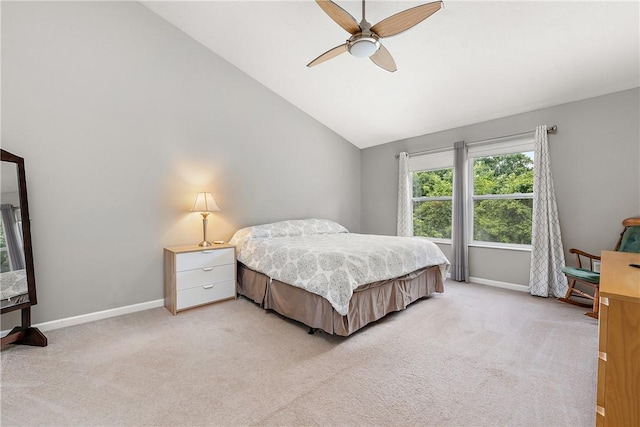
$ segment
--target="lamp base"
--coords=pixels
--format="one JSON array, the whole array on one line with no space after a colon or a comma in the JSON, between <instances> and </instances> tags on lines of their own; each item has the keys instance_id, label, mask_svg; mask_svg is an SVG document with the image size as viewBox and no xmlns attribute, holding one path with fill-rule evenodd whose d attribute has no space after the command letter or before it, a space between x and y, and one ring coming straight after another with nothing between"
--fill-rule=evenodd
<instances>
[{"instance_id":1,"label":"lamp base","mask_svg":"<svg viewBox=\"0 0 640 427\"><path fill-rule=\"evenodd\" d=\"M211 242L207 241L207 228L208 218L209 212L202 212L201 214L203 218L203 240L199 245L199 246L204 247L210 247L214 245Z\"/></svg>"}]
</instances>

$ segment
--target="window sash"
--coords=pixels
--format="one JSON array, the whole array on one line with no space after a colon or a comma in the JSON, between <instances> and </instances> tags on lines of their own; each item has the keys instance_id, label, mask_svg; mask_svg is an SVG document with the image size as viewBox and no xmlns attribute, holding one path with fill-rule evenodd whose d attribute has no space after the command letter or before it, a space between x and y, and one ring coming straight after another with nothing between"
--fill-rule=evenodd
<instances>
[{"instance_id":1,"label":"window sash","mask_svg":"<svg viewBox=\"0 0 640 427\"><path fill-rule=\"evenodd\" d=\"M469 245L480 246L486 245L496 247L528 249L531 245L474 240L474 201L484 200L533 199L533 193L490 194L474 195L474 175L473 171L474 159L485 157L495 157L513 154L533 152L535 140L533 135L525 138L519 138L503 141L483 144L469 145L467 154L468 162L467 187L469 195L466 204L468 213L467 217L468 223L467 229ZM454 151L449 149L416 156L409 157L409 169L411 173L431 171L445 169L454 169L454 174L456 173L454 165ZM419 197L412 197L412 203L432 201L453 201L453 196L442 196L436 197L423 196ZM438 241L446 240L451 242L451 239L438 239Z\"/></svg>"},{"instance_id":2,"label":"window sash","mask_svg":"<svg viewBox=\"0 0 640 427\"><path fill-rule=\"evenodd\" d=\"M509 193L507 194L495 194L477 195L473 195L471 199L475 200L502 199L533 199L533 193Z\"/></svg>"},{"instance_id":3,"label":"window sash","mask_svg":"<svg viewBox=\"0 0 640 427\"><path fill-rule=\"evenodd\" d=\"M512 154L526 153L534 151L533 140L525 139L481 146L476 149L469 148L468 167L468 187L470 196L467 201L468 221L467 227L469 244L476 246L487 246L505 248L521 248L528 249L532 245L526 244L497 242L475 239L475 207L474 202L482 200L506 200L533 199L533 193L484 194L480 195L473 194L475 186L474 165L474 160L478 158L489 157L497 157Z\"/></svg>"},{"instance_id":4,"label":"window sash","mask_svg":"<svg viewBox=\"0 0 640 427\"><path fill-rule=\"evenodd\" d=\"M412 202L433 201L452 201L452 196L432 196L434 197L426 196L423 196L419 197L414 197L412 198Z\"/></svg>"},{"instance_id":5,"label":"window sash","mask_svg":"<svg viewBox=\"0 0 640 427\"><path fill-rule=\"evenodd\" d=\"M417 161L412 163L412 158L409 159L409 166L412 176L417 173L451 169L453 173L453 151L447 150L442 152L427 154L416 156ZM434 202L438 201L453 202L453 196L411 196L412 206L415 208L416 203L425 202ZM433 241L444 243L451 243L451 237L446 237L424 236ZM453 207L451 210L451 221L453 216ZM413 226L415 234L416 227L414 222ZM412 220L416 219L413 213ZM451 222L450 229L454 226ZM450 184L453 186L453 182ZM413 187L412 192L413 195Z\"/></svg>"}]
</instances>

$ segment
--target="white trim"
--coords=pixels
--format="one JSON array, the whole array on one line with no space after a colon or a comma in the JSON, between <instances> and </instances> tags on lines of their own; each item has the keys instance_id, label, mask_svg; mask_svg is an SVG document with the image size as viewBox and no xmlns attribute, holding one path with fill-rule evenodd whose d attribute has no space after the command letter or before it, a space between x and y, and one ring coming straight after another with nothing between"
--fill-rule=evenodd
<instances>
[{"instance_id":1,"label":"white trim","mask_svg":"<svg viewBox=\"0 0 640 427\"><path fill-rule=\"evenodd\" d=\"M446 244L450 245L452 244L452 240L450 238L448 239L442 238L424 237L428 240L429 240L434 243L439 244Z\"/></svg>"},{"instance_id":2,"label":"white trim","mask_svg":"<svg viewBox=\"0 0 640 427\"><path fill-rule=\"evenodd\" d=\"M467 245L470 247L484 248L502 250L506 250L527 252L531 252L531 245L507 244L508 243L491 242L477 241L473 240Z\"/></svg>"},{"instance_id":3,"label":"white trim","mask_svg":"<svg viewBox=\"0 0 640 427\"><path fill-rule=\"evenodd\" d=\"M449 169L453 168L453 149L449 147L446 151L421 155L411 156L409 158L409 169L411 173L445 169Z\"/></svg>"},{"instance_id":4,"label":"white trim","mask_svg":"<svg viewBox=\"0 0 640 427\"><path fill-rule=\"evenodd\" d=\"M42 331L48 331L95 321L118 316L160 307L164 307L164 299L159 299L157 300L111 309L55 320L32 325L33 326L38 328ZM4 336L10 332L10 330L0 332Z\"/></svg>"},{"instance_id":5,"label":"white trim","mask_svg":"<svg viewBox=\"0 0 640 427\"><path fill-rule=\"evenodd\" d=\"M511 193L507 194L496 194L476 195L472 195L473 200L494 200L517 199L533 199L533 193Z\"/></svg>"},{"instance_id":6,"label":"white trim","mask_svg":"<svg viewBox=\"0 0 640 427\"><path fill-rule=\"evenodd\" d=\"M524 138L517 138L506 141L486 143L482 144L468 144L468 157L473 158L493 156L498 156L517 153L534 152L535 134Z\"/></svg>"},{"instance_id":7,"label":"white trim","mask_svg":"<svg viewBox=\"0 0 640 427\"><path fill-rule=\"evenodd\" d=\"M524 285L515 284L485 279L474 277L469 277L469 281L476 284L484 285L506 289L523 292L528 292L529 290L528 286Z\"/></svg>"}]
</instances>

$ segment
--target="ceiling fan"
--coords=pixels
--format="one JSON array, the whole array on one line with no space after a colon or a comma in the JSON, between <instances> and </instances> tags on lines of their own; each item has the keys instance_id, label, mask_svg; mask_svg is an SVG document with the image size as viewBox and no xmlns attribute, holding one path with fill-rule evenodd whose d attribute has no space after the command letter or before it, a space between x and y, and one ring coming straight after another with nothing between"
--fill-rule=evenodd
<instances>
[{"instance_id":1,"label":"ceiling fan","mask_svg":"<svg viewBox=\"0 0 640 427\"><path fill-rule=\"evenodd\" d=\"M396 64L388 50L380 43L380 39L398 34L405 31L421 22L442 8L443 2L437 1L414 7L398 13L387 18L372 26L365 18L365 0L362 1L362 20L360 24L346 11L332 1L328 0L315 0L318 4L330 18L352 35L345 43L327 51L306 65L310 67L317 65L348 51L352 55L358 57L369 57L372 62L386 71L393 72L397 70Z\"/></svg>"}]
</instances>

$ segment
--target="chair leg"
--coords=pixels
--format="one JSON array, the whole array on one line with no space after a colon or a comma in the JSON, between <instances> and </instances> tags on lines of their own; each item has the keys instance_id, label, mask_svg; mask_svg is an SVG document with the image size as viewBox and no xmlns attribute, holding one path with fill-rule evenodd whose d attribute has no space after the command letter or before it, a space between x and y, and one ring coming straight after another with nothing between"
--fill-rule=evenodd
<instances>
[{"instance_id":1,"label":"chair leg","mask_svg":"<svg viewBox=\"0 0 640 427\"><path fill-rule=\"evenodd\" d=\"M591 299L589 295L579 290L574 288L576 283L576 279L569 278L569 284L568 289L564 297L556 298L560 301L579 306L584 307L592 307L592 305L572 300L571 297L575 294L584 298Z\"/></svg>"},{"instance_id":2,"label":"chair leg","mask_svg":"<svg viewBox=\"0 0 640 427\"><path fill-rule=\"evenodd\" d=\"M584 314L588 316L597 319L599 318L599 286L595 287L594 295L594 299L592 311Z\"/></svg>"},{"instance_id":3,"label":"chair leg","mask_svg":"<svg viewBox=\"0 0 640 427\"><path fill-rule=\"evenodd\" d=\"M568 299L571 297L576 281L575 279L571 279L570 281L569 279L569 284L568 289L566 293L564 298L567 299Z\"/></svg>"}]
</instances>

